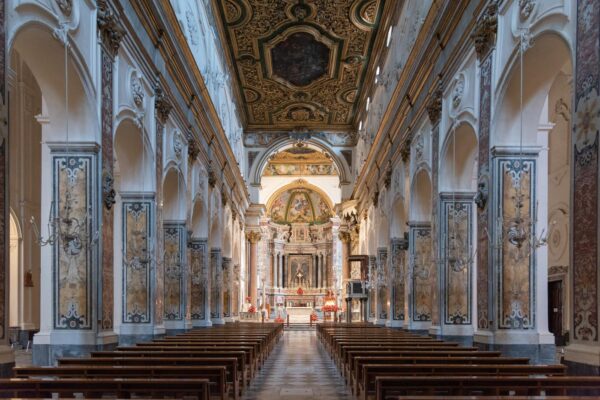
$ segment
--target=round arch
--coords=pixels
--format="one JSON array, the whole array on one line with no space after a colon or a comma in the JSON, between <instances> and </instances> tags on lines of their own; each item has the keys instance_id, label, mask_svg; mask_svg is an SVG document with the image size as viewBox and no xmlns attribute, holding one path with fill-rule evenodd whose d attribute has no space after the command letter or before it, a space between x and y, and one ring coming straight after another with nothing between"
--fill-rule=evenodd
<instances>
[{"instance_id":1,"label":"round arch","mask_svg":"<svg viewBox=\"0 0 600 400\"><path fill-rule=\"evenodd\" d=\"M140 128L136 126L134 121L128 118L123 118L118 124L115 131L114 140L114 151L116 160L116 164L119 168L120 190L147 192L152 190L154 186L154 181L152 172L154 163L154 155L146 134L142 132Z\"/></svg>"},{"instance_id":2,"label":"round arch","mask_svg":"<svg viewBox=\"0 0 600 400\"><path fill-rule=\"evenodd\" d=\"M446 135L442 150L442 154L440 162L440 191L472 191L476 190L476 164L478 148L478 142L474 127L469 122L463 121L459 121L454 129L451 128Z\"/></svg>"},{"instance_id":3,"label":"round arch","mask_svg":"<svg viewBox=\"0 0 600 400\"><path fill-rule=\"evenodd\" d=\"M415 173L411 187L410 218L413 221L420 221L418 222L430 221L432 209L432 188L430 175L426 169L422 168Z\"/></svg>"},{"instance_id":4,"label":"round arch","mask_svg":"<svg viewBox=\"0 0 600 400\"><path fill-rule=\"evenodd\" d=\"M167 169L163 179L163 191L164 195L163 214L165 220L182 221L186 221L186 193L185 180L181 172L178 168L172 166Z\"/></svg>"},{"instance_id":5,"label":"round arch","mask_svg":"<svg viewBox=\"0 0 600 400\"><path fill-rule=\"evenodd\" d=\"M266 205L266 209L270 210L274 200L280 195L285 192L289 190L300 188L304 188L309 189L319 194L326 202L328 206L333 211L333 202L331 198L321 189L317 186L313 185L302 179L299 179L295 181L280 188L273 193L268 200Z\"/></svg>"}]
</instances>

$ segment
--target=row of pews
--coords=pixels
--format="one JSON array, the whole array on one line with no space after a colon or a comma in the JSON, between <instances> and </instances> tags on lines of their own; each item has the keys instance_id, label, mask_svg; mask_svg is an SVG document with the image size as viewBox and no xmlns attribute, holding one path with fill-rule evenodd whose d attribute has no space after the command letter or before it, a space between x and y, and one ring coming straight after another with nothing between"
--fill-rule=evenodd
<instances>
[{"instance_id":1,"label":"row of pews","mask_svg":"<svg viewBox=\"0 0 600 400\"><path fill-rule=\"evenodd\" d=\"M210 328L192 330L182 334L137 344L133 346L121 346L112 351L95 351L85 358L60 358L54 367L14 367L14 378L0 380L0 397L27 398L75 397L98 398L104 397L129 398L135 397L156 398L172 398L193 397L201 400L219 397L223 400L231 397L237 400L244 389L260 368L283 333L283 324L236 323Z\"/></svg>"},{"instance_id":2,"label":"row of pews","mask_svg":"<svg viewBox=\"0 0 600 400\"><path fill-rule=\"evenodd\" d=\"M500 399L506 397L515 400L521 398L538 398L528 396L541 396L551 400L600 397L600 377L566 376L566 367L562 365L531 365L527 357L503 357L499 351L485 351L426 336L421 336L401 330L360 324L318 324L317 335L355 396L366 400L372 398L379 400L397 399L432 400L467 398L472 399Z\"/></svg>"}]
</instances>

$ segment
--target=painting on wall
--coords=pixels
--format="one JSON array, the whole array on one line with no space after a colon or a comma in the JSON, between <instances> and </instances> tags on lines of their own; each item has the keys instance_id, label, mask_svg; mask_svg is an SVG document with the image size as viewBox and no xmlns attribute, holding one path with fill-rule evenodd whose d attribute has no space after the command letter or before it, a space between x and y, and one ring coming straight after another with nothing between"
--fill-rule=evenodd
<instances>
[{"instance_id":1,"label":"painting on wall","mask_svg":"<svg viewBox=\"0 0 600 400\"><path fill-rule=\"evenodd\" d=\"M499 175L498 189L502 191L499 197L501 203L497 210L503 221L505 226L502 232L502 244L500 264L501 268L499 313L501 317L499 321L499 327L505 329L529 329L535 326L532 310L533 310L532 282L534 282L534 265L533 260L534 252L530 250L530 244L526 242L521 244L516 241L511 234L514 228L511 222L523 217L527 222L535 214L533 194L533 188L535 184L535 160L531 159L507 158L496 159Z\"/></svg>"},{"instance_id":2,"label":"painting on wall","mask_svg":"<svg viewBox=\"0 0 600 400\"><path fill-rule=\"evenodd\" d=\"M91 247L88 243L92 237L93 233L92 219L88 217L93 214L95 207L96 187L95 172L96 154L85 154L71 155L57 154L53 156L54 200L52 208L53 218L60 218L64 230L72 234L67 241L61 240L59 244L53 247L54 254L55 306L54 326L58 329L92 329L93 321L91 300L92 292L92 252ZM68 226L64 220L75 221Z\"/></svg>"},{"instance_id":3,"label":"painting on wall","mask_svg":"<svg viewBox=\"0 0 600 400\"><path fill-rule=\"evenodd\" d=\"M210 273L211 285L210 300L211 298L210 309L211 318L220 318L221 314L222 306L220 299L220 293L222 286L222 259L221 250L218 248L211 248L210 255Z\"/></svg>"},{"instance_id":4,"label":"painting on wall","mask_svg":"<svg viewBox=\"0 0 600 400\"><path fill-rule=\"evenodd\" d=\"M442 199L442 208L444 225L442 227L442 254L445 254L444 281L446 286L444 312L444 323L450 325L465 325L471 323L471 301L472 247L471 243L473 194L466 194L462 193L458 195L445 195Z\"/></svg>"},{"instance_id":5,"label":"painting on wall","mask_svg":"<svg viewBox=\"0 0 600 400\"><path fill-rule=\"evenodd\" d=\"M183 274L182 265L184 258L184 243L183 236L185 233L185 225L179 224L164 224L164 315L166 320L181 320L183 317L183 298L184 294L183 285Z\"/></svg>"},{"instance_id":6,"label":"painting on wall","mask_svg":"<svg viewBox=\"0 0 600 400\"><path fill-rule=\"evenodd\" d=\"M277 153L271 157L263 172L263 176L333 176L337 176L338 172L330 156L316 150L305 147L294 147Z\"/></svg>"},{"instance_id":7,"label":"painting on wall","mask_svg":"<svg viewBox=\"0 0 600 400\"><path fill-rule=\"evenodd\" d=\"M281 224L301 223L318 224L328 223L332 215L330 206L320 193L307 188L298 187L283 192L279 194L272 200L268 203L270 217L273 222Z\"/></svg>"},{"instance_id":8,"label":"painting on wall","mask_svg":"<svg viewBox=\"0 0 600 400\"><path fill-rule=\"evenodd\" d=\"M205 301L208 271L206 269L206 258L207 240L192 240L190 244L190 266L191 282L190 311L192 320L201 320L205 319Z\"/></svg>"},{"instance_id":9,"label":"painting on wall","mask_svg":"<svg viewBox=\"0 0 600 400\"><path fill-rule=\"evenodd\" d=\"M413 279L412 314L413 321L424 322L432 320L433 299L431 295L432 289L433 272L434 264L432 258L432 247L431 228L428 226L411 226L411 238L414 244L411 248L412 252L411 257L411 263Z\"/></svg>"},{"instance_id":10,"label":"painting on wall","mask_svg":"<svg viewBox=\"0 0 600 400\"><path fill-rule=\"evenodd\" d=\"M305 288L313 286L312 277L313 276L312 255L290 255L289 257L287 279L287 287L301 287Z\"/></svg>"},{"instance_id":11,"label":"painting on wall","mask_svg":"<svg viewBox=\"0 0 600 400\"><path fill-rule=\"evenodd\" d=\"M124 199L122 207L123 227L123 280L124 284L123 297L123 309L122 322L127 323L149 323L151 310L150 303L151 296L150 289L150 277L151 263L149 249L152 238L150 237L152 223L151 219L152 201L140 199Z\"/></svg>"},{"instance_id":12,"label":"painting on wall","mask_svg":"<svg viewBox=\"0 0 600 400\"><path fill-rule=\"evenodd\" d=\"M387 319L388 311L388 300L389 302L388 293L389 288L385 287L379 287L378 290L379 316L380 319ZM383 271L386 281L389 280L390 275L389 274L388 262L387 257L388 257L387 248L378 248L378 268Z\"/></svg>"}]
</instances>

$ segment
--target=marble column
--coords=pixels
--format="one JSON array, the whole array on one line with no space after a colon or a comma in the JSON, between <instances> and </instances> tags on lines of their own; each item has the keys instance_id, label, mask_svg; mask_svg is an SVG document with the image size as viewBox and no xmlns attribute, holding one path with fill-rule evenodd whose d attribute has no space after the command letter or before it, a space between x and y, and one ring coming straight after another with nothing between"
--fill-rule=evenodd
<instances>
[{"instance_id":1,"label":"marble column","mask_svg":"<svg viewBox=\"0 0 600 400\"><path fill-rule=\"evenodd\" d=\"M191 284L190 309L192 324L194 326L208 326L212 325L209 317L210 313L209 305L208 296L211 287L208 279L209 275L207 257L207 250L208 246L207 239L199 239L193 238L190 242L190 266Z\"/></svg>"},{"instance_id":2,"label":"marble column","mask_svg":"<svg viewBox=\"0 0 600 400\"><path fill-rule=\"evenodd\" d=\"M388 316L388 326L393 327L403 327L406 314L406 279L408 279L408 269L407 265L404 261L405 254L408 247L408 240L399 238L392 238L390 242L390 248L391 252L390 261L390 275L389 279L390 285L390 304Z\"/></svg>"},{"instance_id":3,"label":"marble column","mask_svg":"<svg viewBox=\"0 0 600 400\"><path fill-rule=\"evenodd\" d=\"M186 328L185 302L186 294L185 290L186 274L185 268L186 262L186 229L185 224L182 220L181 222L165 223L163 226L164 250L163 256L164 274L164 293L163 303L164 311L164 324L166 329L174 329L181 330Z\"/></svg>"},{"instance_id":4,"label":"marble column","mask_svg":"<svg viewBox=\"0 0 600 400\"><path fill-rule=\"evenodd\" d=\"M490 328L493 318L492 301L491 297L493 290L492 254L488 236L490 229L490 213L488 205L488 193L490 189L490 134L492 102L492 81L493 77L492 70L497 28L498 6L497 2L492 2L484 10L477 22L473 36L475 47L478 56L480 73L479 88L479 102L478 153L478 190L476 199L477 211L477 237L476 241L477 253L477 265L476 269L477 283L476 288L477 300L475 341L484 342L492 341Z\"/></svg>"},{"instance_id":5,"label":"marble column","mask_svg":"<svg viewBox=\"0 0 600 400\"><path fill-rule=\"evenodd\" d=\"M439 217L438 213L439 203L439 150L440 124L442 108L443 89L439 81L437 87L429 101L427 108L428 116L432 126L432 159L431 169L432 191L431 236L431 252L433 256L432 263L438 257L439 253L438 239L439 237ZM429 281L431 285L430 294L432 301L432 305L430 318L431 322L429 329L429 334L439 335L441 323L440 311L442 306L443 296L441 292L440 279L440 272L437 267L430 269Z\"/></svg>"},{"instance_id":6,"label":"marble column","mask_svg":"<svg viewBox=\"0 0 600 400\"><path fill-rule=\"evenodd\" d=\"M379 282L377 289L377 324L383 325L387 322L388 316L388 307L389 299L388 295L390 278L388 270L388 251L387 247L377 248L377 274L383 276L385 282Z\"/></svg>"},{"instance_id":7,"label":"marble column","mask_svg":"<svg viewBox=\"0 0 600 400\"><path fill-rule=\"evenodd\" d=\"M223 316L226 322L232 322L232 298L233 290L232 267L232 259L228 257L222 257L222 265L223 287L222 291L223 295Z\"/></svg>"},{"instance_id":8,"label":"marble column","mask_svg":"<svg viewBox=\"0 0 600 400\"><path fill-rule=\"evenodd\" d=\"M223 279L223 273L222 252L220 248L211 248L210 253L210 262L211 284L212 284L211 291L211 320L213 325L224 324L225 322L223 318L223 294L224 290Z\"/></svg>"},{"instance_id":9,"label":"marble column","mask_svg":"<svg viewBox=\"0 0 600 400\"><path fill-rule=\"evenodd\" d=\"M283 254L280 253L278 257L278 266L279 270L278 275L278 286L280 289L283 285Z\"/></svg>"},{"instance_id":10,"label":"marble column","mask_svg":"<svg viewBox=\"0 0 600 400\"><path fill-rule=\"evenodd\" d=\"M376 322L377 318L377 289L374 287L370 287L372 288L368 291L367 314L363 317L367 320L371 322ZM371 283L373 283L377 272L377 257L374 255L370 255L368 260L368 275L371 279Z\"/></svg>"},{"instance_id":11,"label":"marble column","mask_svg":"<svg viewBox=\"0 0 600 400\"><path fill-rule=\"evenodd\" d=\"M246 234L246 238L249 243L249 256L250 286L250 291L249 296L251 299L251 304L257 307L258 296L257 285L258 276L257 275L257 256L258 258L257 250L258 244L261 238L260 232L254 231L248 231Z\"/></svg>"},{"instance_id":12,"label":"marble column","mask_svg":"<svg viewBox=\"0 0 600 400\"><path fill-rule=\"evenodd\" d=\"M570 343L565 352L565 360L578 371L598 375L600 371L600 329L599 325L600 301L600 289L598 285L598 236L599 232L598 221L599 206L598 195L599 164L598 159L598 127L588 122L594 120L600 113L600 68L600 49L597 44L600 33L600 3L593 0L579 0L577 4L577 21L575 57L574 119L571 143L573 158L571 201L572 216L570 233L572 257L570 273L571 297L571 333Z\"/></svg>"},{"instance_id":13,"label":"marble column","mask_svg":"<svg viewBox=\"0 0 600 400\"><path fill-rule=\"evenodd\" d=\"M0 124L0 377L5 377L11 375L14 364L14 353L8 345L8 337L7 332L8 328L9 310L8 302L9 290L9 278L8 274L9 256L8 248L9 244L9 226L7 222L9 218L8 167L8 119L4 119ZM8 116L6 61L6 17L5 13L6 7L5 0L0 0L0 116Z\"/></svg>"},{"instance_id":14,"label":"marble column","mask_svg":"<svg viewBox=\"0 0 600 400\"><path fill-rule=\"evenodd\" d=\"M441 263L440 285L443 296L441 318L442 316L441 331L442 335L469 336L473 335L472 289L473 245L472 241L473 233L473 193L442 193L440 209L440 252L443 263Z\"/></svg>"},{"instance_id":15,"label":"marble column","mask_svg":"<svg viewBox=\"0 0 600 400\"><path fill-rule=\"evenodd\" d=\"M156 208L155 212L156 218L155 222L157 229L156 241L155 243L156 265L155 269L153 298L155 302L154 313L154 334L165 334L164 319L164 305L163 301L164 293L164 264L163 260L164 250L163 215L163 202L164 198L163 189L163 140L165 133L165 126L168 120L172 106L170 101L159 84L155 88L155 98L154 96L156 121L155 128L155 139L156 143L155 158L155 166Z\"/></svg>"},{"instance_id":16,"label":"marble column","mask_svg":"<svg viewBox=\"0 0 600 400\"><path fill-rule=\"evenodd\" d=\"M342 279L343 297L347 296L346 289L346 283L350 278L351 275L349 257L351 252L350 248L351 244L351 236L349 232L345 231L340 231L338 235L342 245L341 255L342 263Z\"/></svg>"},{"instance_id":17,"label":"marble column","mask_svg":"<svg viewBox=\"0 0 600 400\"><path fill-rule=\"evenodd\" d=\"M432 314L434 306L434 298L431 293L434 287L433 281L437 270L437 266L432 256L432 231L430 223L426 222L417 222L411 221L409 224L409 253L410 265L409 267L411 279L409 282L409 309L408 329L429 329L432 324Z\"/></svg>"},{"instance_id":18,"label":"marble column","mask_svg":"<svg viewBox=\"0 0 600 400\"><path fill-rule=\"evenodd\" d=\"M273 271L273 277L272 284L273 288L274 288L278 287L279 273L279 258L280 256L278 252L274 252Z\"/></svg>"}]
</instances>

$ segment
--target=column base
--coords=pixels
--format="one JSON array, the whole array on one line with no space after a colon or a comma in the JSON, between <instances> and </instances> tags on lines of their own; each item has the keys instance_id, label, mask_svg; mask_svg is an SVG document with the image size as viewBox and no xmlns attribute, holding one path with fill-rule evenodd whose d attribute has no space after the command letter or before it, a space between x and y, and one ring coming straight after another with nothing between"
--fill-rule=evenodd
<instances>
[{"instance_id":1,"label":"column base","mask_svg":"<svg viewBox=\"0 0 600 400\"><path fill-rule=\"evenodd\" d=\"M224 319L225 323L231 323L235 321L233 317L225 317Z\"/></svg>"},{"instance_id":2,"label":"column base","mask_svg":"<svg viewBox=\"0 0 600 400\"><path fill-rule=\"evenodd\" d=\"M427 328L429 335L436 336L440 336L441 334L441 327L438 325L430 325L428 329ZM415 329L412 327L411 325L411 329Z\"/></svg>"},{"instance_id":3,"label":"column base","mask_svg":"<svg viewBox=\"0 0 600 400\"><path fill-rule=\"evenodd\" d=\"M405 326L410 330L418 330L425 331L429 330L432 326L432 325L431 321L414 321L408 320L410 321L405 321Z\"/></svg>"},{"instance_id":4,"label":"column base","mask_svg":"<svg viewBox=\"0 0 600 400\"><path fill-rule=\"evenodd\" d=\"M165 326L163 325L157 325L159 326L154 326L153 333L155 335L165 335L166 331Z\"/></svg>"},{"instance_id":5,"label":"column base","mask_svg":"<svg viewBox=\"0 0 600 400\"><path fill-rule=\"evenodd\" d=\"M565 350L564 359L568 368L569 374L580 375L600 375L600 346L591 345L576 343L568 345Z\"/></svg>"},{"instance_id":6,"label":"column base","mask_svg":"<svg viewBox=\"0 0 600 400\"><path fill-rule=\"evenodd\" d=\"M69 344L65 343L57 344L37 344L34 342L32 349L32 360L34 365L45 366L56 365L57 359L67 357L88 357L92 351L114 350L117 346L118 342L114 342L102 344Z\"/></svg>"},{"instance_id":7,"label":"column base","mask_svg":"<svg viewBox=\"0 0 600 400\"><path fill-rule=\"evenodd\" d=\"M376 319L374 323L375 323L375 325L381 326L385 326L388 321L386 320L388 319Z\"/></svg>"},{"instance_id":8,"label":"column base","mask_svg":"<svg viewBox=\"0 0 600 400\"><path fill-rule=\"evenodd\" d=\"M15 355L13 349L6 345L0 345L0 377L3 378L12 377L13 373L12 369L15 365Z\"/></svg>"},{"instance_id":9,"label":"column base","mask_svg":"<svg viewBox=\"0 0 600 400\"><path fill-rule=\"evenodd\" d=\"M400 320L388 320L385 325L386 327L395 328L403 328L404 326L404 321Z\"/></svg>"},{"instance_id":10,"label":"column base","mask_svg":"<svg viewBox=\"0 0 600 400\"><path fill-rule=\"evenodd\" d=\"M192 326L195 327L210 327L213 325L211 321L206 319L202 319L204 320L192 320Z\"/></svg>"},{"instance_id":11,"label":"column base","mask_svg":"<svg viewBox=\"0 0 600 400\"><path fill-rule=\"evenodd\" d=\"M223 325L225 324L225 320L222 318L212 318L211 321L212 321L212 325Z\"/></svg>"},{"instance_id":12,"label":"column base","mask_svg":"<svg viewBox=\"0 0 600 400\"><path fill-rule=\"evenodd\" d=\"M441 336L473 336L474 330L472 325L444 325L441 329Z\"/></svg>"},{"instance_id":13,"label":"column base","mask_svg":"<svg viewBox=\"0 0 600 400\"><path fill-rule=\"evenodd\" d=\"M505 345L554 345L555 341L554 335L548 332L547 333L531 331L502 330L504 331L477 331L474 335L474 341L479 343Z\"/></svg>"},{"instance_id":14,"label":"column base","mask_svg":"<svg viewBox=\"0 0 600 400\"><path fill-rule=\"evenodd\" d=\"M186 321L184 320L168 320L164 321L164 327L166 331L181 330L183 330L182 331L186 329Z\"/></svg>"}]
</instances>

